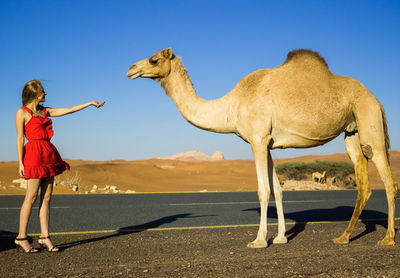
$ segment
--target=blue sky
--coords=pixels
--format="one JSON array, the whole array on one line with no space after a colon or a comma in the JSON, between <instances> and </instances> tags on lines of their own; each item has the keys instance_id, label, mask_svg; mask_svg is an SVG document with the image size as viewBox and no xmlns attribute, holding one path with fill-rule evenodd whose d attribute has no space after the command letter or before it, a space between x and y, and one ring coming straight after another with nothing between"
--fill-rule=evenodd
<instances>
[{"instance_id":1,"label":"blue sky","mask_svg":"<svg viewBox=\"0 0 400 278\"><path fill-rule=\"evenodd\" d=\"M222 151L227 159L252 159L250 146L234 135L210 133L192 126L182 118L171 99L167 97L158 83L144 79L130 80L124 76L132 63L150 56L158 50L171 47L176 55L182 57L198 95L206 99L215 99L223 96L247 74L261 68L272 68L281 64L290 50L297 48L308 48L318 51L327 61L333 73L358 79L381 101L386 111L393 150L400 150L400 102L398 85L400 69L400 1L136 1L0 1L0 62L2 109L0 109L1 127L0 161L17 160L16 139L14 120L16 110L21 106L21 94L24 83L33 79L41 79L47 92L46 105L52 107L67 107L93 100L106 101L106 105L98 110L92 107L77 113L53 119L55 134L52 140L64 158L95 160L108 160L115 159L136 160L169 155L185 151L198 150L210 155L217 150ZM342 136L321 147L309 149L273 150L273 157L291 157L310 154L345 153Z\"/></svg>"}]
</instances>

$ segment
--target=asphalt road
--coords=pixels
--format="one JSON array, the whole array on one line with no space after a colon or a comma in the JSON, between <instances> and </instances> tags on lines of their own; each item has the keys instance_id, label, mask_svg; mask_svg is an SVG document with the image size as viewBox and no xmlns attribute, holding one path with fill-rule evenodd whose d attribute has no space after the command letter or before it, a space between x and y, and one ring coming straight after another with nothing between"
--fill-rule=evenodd
<instances>
[{"instance_id":1,"label":"asphalt road","mask_svg":"<svg viewBox=\"0 0 400 278\"><path fill-rule=\"evenodd\" d=\"M256 192L222 192L220 193L182 193L148 194L72 195L54 195L52 200L51 221L50 225L52 233L63 233L109 231L129 232L135 230L144 230L158 228L193 227L208 226L240 225L259 224L259 204ZM357 192L350 190L345 191L298 191L284 192L284 207L286 222L291 223L334 221L348 221L352 214ZM23 196L0 196L0 236L14 236L18 229L19 210L23 200ZM360 219L387 219L387 202L384 190L374 190ZM29 234L40 233L40 228L38 217L38 200L34 207L28 229ZM268 213L268 223L277 223L277 218L274 200L271 198ZM396 216L399 215L400 206L397 201Z\"/></svg>"}]
</instances>

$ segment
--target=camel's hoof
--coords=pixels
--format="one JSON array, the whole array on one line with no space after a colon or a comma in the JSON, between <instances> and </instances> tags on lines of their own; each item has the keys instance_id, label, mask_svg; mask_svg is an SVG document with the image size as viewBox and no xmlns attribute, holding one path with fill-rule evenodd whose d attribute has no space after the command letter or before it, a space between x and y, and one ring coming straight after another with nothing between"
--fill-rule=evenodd
<instances>
[{"instance_id":1,"label":"camel's hoof","mask_svg":"<svg viewBox=\"0 0 400 278\"><path fill-rule=\"evenodd\" d=\"M273 244L286 244L287 242L287 238L284 236L277 236L279 237L275 237L273 240Z\"/></svg>"},{"instance_id":2,"label":"camel's hoof","mask_svg":"<svg viewBox=\"0 0 400 278\"><path fill-rule=\"evenodd\" d=\"M341 237L333 239L333 242L336 244L347 244L349 243L349 239L344 237Z\"/></svg>"},{"instance_id":3,"label":"camel's hoof","mask_svg":"<svg viewBox=\"0 0 400 278\"><path fill-rule=\"evenodd\" d=\"M378 241L378 245L381 246L391 246L395 245L395 243L393 239L387 238L386 237L382 240Z\"/></svg>"},{"instance_id":4,"label":"camel's hoof","mask_svg":"<svg viewBox=\"0 0 400 278\"><path fill-rule=\"evenodd\" d=\"M259 240L255 240L255 241L248 243L247 247L250 248L266 248L267 246L267 242L265 241Z\"/></svg>"}]
</instances>

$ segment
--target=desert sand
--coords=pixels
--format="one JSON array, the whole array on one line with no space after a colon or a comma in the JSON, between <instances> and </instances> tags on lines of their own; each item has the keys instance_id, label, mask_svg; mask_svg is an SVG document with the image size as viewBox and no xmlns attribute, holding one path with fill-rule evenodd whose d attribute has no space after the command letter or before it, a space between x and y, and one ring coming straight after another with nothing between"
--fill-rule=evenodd
<instances>
[{"instance_id":1,"label":"desert sand","mask_svg":"<svg viewBox=\"0 0 400 278\"><path fill-rule=\"evenodd\" d=\"M175 155L174 159L152 159L133 161L116 160L110 161L86 161L65 159L71 166L71 170L56 177L56 186L54 190L55 194L125 193L182 192L257 191L257 183L254 160L202 160L190 159L180 160ZM13 180L18 179L18 162L0 162L0 195L6 195L25 194L25 189L21 188L19 183L13 183ZM317 160L324 161L350 161L345 153L321 156L307 156L285 159L274 159L275 164L287 162L313 162ZM392 170L396 181L400 180L400 151L390 151L390 157ZM311 181L311 176L310 181L295 184L291 186L284 186L284 190L298 190L331 189L327 187L317 187ZM373 190L384 187L373 164L369 162L369 176ZM77 191L73 191L73 184L78 186ZM96 184L97 190L93 190Z\"/></svg>"}]
</instances>

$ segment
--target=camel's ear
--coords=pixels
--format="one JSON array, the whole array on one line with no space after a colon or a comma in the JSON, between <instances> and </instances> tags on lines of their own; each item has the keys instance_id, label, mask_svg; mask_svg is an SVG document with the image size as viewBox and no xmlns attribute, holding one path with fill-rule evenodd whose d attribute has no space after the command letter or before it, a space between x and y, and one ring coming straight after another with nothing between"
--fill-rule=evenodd
<instances>
[{"instance_id":1,"label":"camel's ear","mask_svg":"<svg viewBox=\"0 0 400 278\"><path fill-rule=\"evenodd\" d=\"M173 57L172 49L171 48L167 48L167 49L162 50L162 54L165 58L170 59Z\"/></svg>"}]
</instances>

